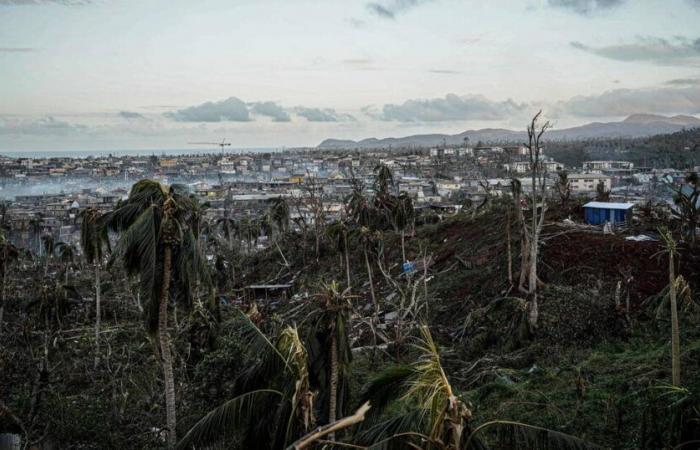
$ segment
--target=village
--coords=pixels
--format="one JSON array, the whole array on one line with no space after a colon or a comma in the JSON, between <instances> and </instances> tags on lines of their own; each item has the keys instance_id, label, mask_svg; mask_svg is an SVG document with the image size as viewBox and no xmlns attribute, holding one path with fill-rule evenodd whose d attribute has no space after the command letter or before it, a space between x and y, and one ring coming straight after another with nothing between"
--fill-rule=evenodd
<instances>
[{"instance_id":1,"label":"village","mask_svg":"<svg viewBox=\"0 0 700 450\"><path fill-rule=\"evenodd\" d=\"M292 206L290 214L294 224L301 219L310 224L320 217L309 200L315 196L322 204L322 220L330 222L342 218L344 201L351 193L355 179L371 190L377 165L384 164L394 173L396 193L404 192L411 197L417 214L443 216L457 213L463 208L475 208L487 198L511 193L512 179L518 179L524 191L531 189L532 179L528 174L530 165L526 146L443 147L415 150L336 151L309 149L295 150L282 153L248 154L217 153L180 156L158 156L102 157L82 159L66 158L0 158L0 197L5 197L3 220L9 227L12 239L41 253L41 236L50 236L56 241L78 244L80 234L78 216L87 207L107 212L127 196L132 183L143 178L152 178L167 183L183 184L206 205L205 217L212 222L222 218L256 218L267 209L270 202L277 198L287 198ZM616 209L633 210L634 206L654 206L661 214L672 214L674 188L681 185L687 172L671 168L636 167L631 162L610 160L586 161L579 167L567 167L548 157L544 148L541 154L549 195L613 202ZM632 220L633 214L618 214L617 219L588 214L570 220L598 225ZM18 193L7 199L8 192ZM39 185L44 192L35 193Z\"/></svg>"}]
</instances>

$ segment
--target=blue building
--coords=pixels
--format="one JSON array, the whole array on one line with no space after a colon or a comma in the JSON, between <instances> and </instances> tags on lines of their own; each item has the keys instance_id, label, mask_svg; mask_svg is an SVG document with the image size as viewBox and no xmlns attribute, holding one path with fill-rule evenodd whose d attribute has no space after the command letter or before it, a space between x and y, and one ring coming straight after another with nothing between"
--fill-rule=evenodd
<instances>
[{"instance_id":1,"label":"blue building","mask_svg":"<svg viewBox=\"0 0 700 450\"><path fill-rule=\"evenodd\" d=\"M594 225L604 224L605 222L609 222L612 224L618 224L627 222L631 218L633 203L619 203L597 202L593 201L584 205L586 223Z\"/></svg>"}]
</instances>

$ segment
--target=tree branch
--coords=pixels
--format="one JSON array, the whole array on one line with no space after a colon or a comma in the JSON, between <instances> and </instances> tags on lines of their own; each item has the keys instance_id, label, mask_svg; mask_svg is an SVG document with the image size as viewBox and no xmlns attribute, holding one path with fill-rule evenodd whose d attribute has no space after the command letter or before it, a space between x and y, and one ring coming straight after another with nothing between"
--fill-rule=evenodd
<instances>
[{"instance_id":1,"label":"tree branch","mask_svg":"<svg viewBox=\"0 0 700 450\"><path fill-rule=\"evenodd\" d=\"M288 447L287 450L301 450L307 448L312 444L325 436L335 432L352 426L363 421L365 419L365 415L370 408L369 402L365 402L354 414L345 417L327 425L320 427L311 433L304 436Z\"/></svg>"}]
</instances>

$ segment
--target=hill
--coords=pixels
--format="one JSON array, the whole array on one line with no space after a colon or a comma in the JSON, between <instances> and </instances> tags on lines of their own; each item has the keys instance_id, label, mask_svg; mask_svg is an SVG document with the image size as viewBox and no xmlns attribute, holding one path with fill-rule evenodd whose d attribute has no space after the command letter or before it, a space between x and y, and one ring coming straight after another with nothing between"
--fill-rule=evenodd
<instances>
[{"instance_id":1,"label":"hill","mask_svg":"<svg viewBox=\"0 0 700 450\"><path fill-rule=\"evenodd\" d=\"M600 138L635 138L676 132L686 128L700 127L700 119L692 116L679 116L668 117L659 115L643 114L634 114L619 122L595 122L576 127L561 129L553 129L548 134L548 140L574 140ZM470 130L455 135L441 134L424 134L401 137L381 138L369 138L357 141L334 139L326 139L317 146L322 149L343 148L361 149L427 147L445 144L451 146L463 144L467 137L472 144L480 141L493 143L502 142L523 142L526 138L526 132L497 128L486 128L488 129Z\"/></svg>"}]
</instances>

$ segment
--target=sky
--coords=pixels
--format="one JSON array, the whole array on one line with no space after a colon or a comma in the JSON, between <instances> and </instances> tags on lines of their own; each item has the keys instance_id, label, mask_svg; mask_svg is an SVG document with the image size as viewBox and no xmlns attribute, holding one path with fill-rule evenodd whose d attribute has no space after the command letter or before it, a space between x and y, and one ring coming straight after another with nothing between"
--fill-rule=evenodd
<instances>
[{"instance_id":1,"label":"sky","mask_svg":"<svg viewBox=\"0 0 700 450\"><path fill-rule=\"evenodd\" d=\"M633 113L700 115L700 0L288 0L0 0L0 150L98 150L188 148L190 142L229 140L234 147L278 147L315 146L326 138L360 139L426 133L454 133L481 128L524 129L527 119L541 108L558 129L590 122L619 120Z\"/></svg>"}]
</instances>

